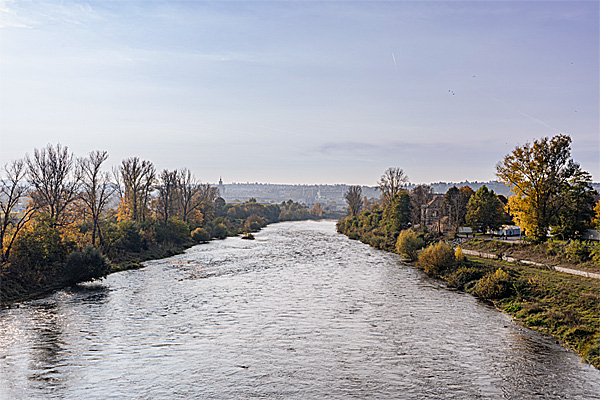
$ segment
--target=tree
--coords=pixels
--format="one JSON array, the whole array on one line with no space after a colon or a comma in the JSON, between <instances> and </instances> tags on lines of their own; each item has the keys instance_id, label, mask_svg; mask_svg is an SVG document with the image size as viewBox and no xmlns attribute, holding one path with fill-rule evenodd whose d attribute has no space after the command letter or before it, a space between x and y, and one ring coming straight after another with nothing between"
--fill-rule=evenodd
<instances>
[{"instance_id":1,"label":"tree","mask_svg":"<svg viewBox=\"0 0 600 400\"><path fill-rule=\"evenodd\" d=\"M444 196L444 203L445 211L448 216L450 226L454 227L457 232L458 228L466 223L467 206L470 198L475 192L468 186L464 186L459 189L454 186L448 190Z\"/></svg>"},{"instance_id":2,"label":"tree","mask_svg":"<svg viewBox=\"0 0 600 400\"><path fill-rule=\"evenodd\" d=\"M315 203L315 204L311 209L309 213L313 216L318 217L322 217L323 211L323 206L319 203Z\"/></svg>"},{"instance_id":3,"label":"tree","mask_svg":"<svg viewBox=\"0 0 600 400\"><path fill-rule=\"evenodd\" d=\"M69 152L67 147L62 147L59 143L54 147L48 143L46 148L34 150L33 157L26 155L26 161L29 180L34 189L31 195L37 209L45 211L50 215L51 226L64 225L68 206L78 198L81 175L81 169L75 161L73 154Z\"/></svg>"},{"instance_id":4,"label":"tree","mask_svg":"<svg viewBox=\"0 0 600 400\"><path fill-rule=\"evenodd\" d=\"M403 170L399 168L389 167L384 173L381 177L378 183L379 188L382 194L383 206L386 207L391 203L394 196L398 194L404 187L407 182L408 184L408 176L406 176Z\"/></svg>"},{"instance_id":5,"label":"tree","mask_svg":"<svg viewBox=\"0 0 600 400\"><path fill-rule=\"evenodd\" d=\"M479 230L485 232L488 230L495 230L502 226L505 219L504 216L504 208L502 204L495 194L493 190L489 191L485 185L476 190L478 191L469 199L467 208L466 219L467 225L473 228L474 231Z\"/></svg>"},{"instance_id":6,"label":"tree","mask_svg":"<svg viewBox=\"0 0 600 400\"><path fill-rule=\"evenodd\" d=\"M410 193L411 207L411 222L415 225L417 224L422 225L421 216L422 218L421 211L422 206L428 204L433 198L433 188L430 186L424 185L420 185L413 188Z\"/></svg>"},{"instance_id":7,"label":"tree","mask_svg":"<svg viewBox=\"0 0 600 400\"><path fill-rule=\"evenodd\" d=\"M546 137L517 147L496 166L497 174L501 181L511 188L514 195L509 198L510 213L531 239L536 242L541 242L546 240L549 228L555 221L565 203L567 196L562 195L569 186L569 180L581 172L579 164L575 163L570 157L570 150L571 138L566 135L557 135L550 139Z\"/></svg>"},{"instance_id":8,"label":"tree","mask_svg":"<svg viewBox=\"0 0 600 400\"><path fill-rule=\"evenodd\" d=\"M552 233L563 239L579 237L590 227L594 216L594 207L596 191L591 187L591 175L583 171L578 171L573 177L569 179L569 183L562 192L564 206L562 208L555 222L552 226Z\"/></svg>"},{"instance_id":9,"label":"tree","mask_svg":"<svg viewBox=\"0 0 600 400\"><path fill-rule=\"evenodd\" d=\"M119 189L121 189L121 180L123 185L123 190L121 194L122 201L120 206L121 219L130 219L134 221L144 221L146 217L152 189L155 179L155 169L153 164L149 161L143 161L136 157L124 159L121 164L114 172L115 177L118 183Z\"/></svg>"},{"instance_id":10,"label":"tree","mask_svg":"<svg viewBox=\"0 0 600 400\"><path fill-rule=\"evenodd\" d=\"M184 222L188 222L192 214L199 210L203 210L205 215L207 210L212 209L212 205L218 196L218 188L212 187L208 184L201 184L186 167L179 171L178 178L178 185L180 208L180 216Z\"/></svg>"},{"instance_id":11,"label":"tree","mask_svg":"<svg viewBox=\"0 0 600 400\"><path fill-rule=\"evenodd\" d=\"M30 219L35 209L34 207L27 207L23 213L16 213L15 209L24 198L30 194L30 187L25 180L27 169L24 161L19 159L5 165L3 169L4 174L0 179L0 216L1 220L0 229L0 264L4 264L8 260L12 246L19 232Z\"/></svg>"},{"instance_id":12,"label":"tree","mask_svg":"<svg viewBox=\"0 0 600 400\"><path fill-rule=\"evenodd\" d=\"M160 174L158 178L159 184L157 185L158 195L156 203L157 216L160 221L166 226L169 219L171 217L176 213L176 202L178 199L178 171L169 171L165 169Z\"/></svg>"},{"instance_id":13,"label":"tree","mask_svg":"<svg viewBox=\"0 0 600 400\"><path fill-rule=\"evenodd\" d=\"M112 184L109 173L101 171L101 166L108 158L108 153L105 151L91 151L87 157L81 161L82 179L82 185L81 198L90 214L92 218L92 246L96 245L96 233L102 246L103 238L100 226L100 218L111 196L116 191L116 187Z\"/></svg>"},{"instance_id":14,"label":"tree","mask_svg":"<svg viewBox=\"0 0 600 400\"><path fill-rule=\"evenodd\" d=\"M390 205L387 206L384 211L383 218L388 229L389 234L393 235L403 230L408 228L410 221L411 209L409 192L406 190L402 190L394 196Z\"/></svg>"},{"instance_id":15,"label":"tree","mask_svg":"<svg viewBox=\"0 0 600 400\"><path fill-rule=\"evenodd\" d=\"M363 203L362 198L362 188L359 186L350 186L346 192L344 196L349 207L349 212L351 216L358 216L362 208Z\"/></svg>"}]
</instances>

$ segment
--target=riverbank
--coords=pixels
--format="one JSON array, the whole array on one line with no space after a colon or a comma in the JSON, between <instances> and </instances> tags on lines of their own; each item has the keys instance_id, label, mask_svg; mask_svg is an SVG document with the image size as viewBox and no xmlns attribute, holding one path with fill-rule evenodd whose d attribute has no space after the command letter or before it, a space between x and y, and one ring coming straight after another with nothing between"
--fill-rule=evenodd
<instances>
[{"instance_id":1,"label":"riverbank","mask_svg":"<svg viewBox=\"0 0 600 400\"><path fill-rule=\"evenodd\" d=\"M533 266L483 258L468 256L469 263L475 268L489 272L502 270L507 274L505 294L498 299L489 299L499 310L510 315L519 323L529 328L558 338L596 368L600 369L600 282L594 279ZM463 284L463 289L475 295L479 281L472 280ZM452 287L452 273L441 276Z\"/></svg>"},{"instance_id":2,"label":"riverbank","mask_svg":"<svg viewBox=\"0 0 600 400\"><path fill-rule=\"evenodd\" d=\"M60 279L52 281L41 279L34 279L30 277L19 277L8 280L6 277L0 281L0 305L4 306L9 304L43 297L48 295L55 291L74 285L72 281L65 279ZM142 262L154 259L166 258L183 252L197 243L190 240L178 245L158 246L138 252L129 252L120 254L118 257L107 261L110 267L108 274L134 269L138 269L143 267Z\"/></svg>"},{"instance_id":3,"label":"riverbank","mask_svg":"<svg viewBox=\"0 0 600 400\"><path fill-rule=\"evenodd\" d=\"M544 245L515 244L475 239L461 244L461 247L496 254L496 259L459 255L456 260L451 251L444 265L432 267L415 262L415 266L424 270L427 274L444 280L449 287L467 292L477 297L490 301L500 310L512 316L518 322L527 327L550 335L561 340L592 365L600 369L600 281L582 276L570 275L548 268L544 265L551 265L586 271L596 271L598 266L592 260L581 263L573 262L578 254L569 254L564 247L556 244ZM372 240L375 236L371 233L349 228L347 223L338 223L338 232L345 234L352 239L357 239L374 247L391 252L395 251L395 241L385 236L378 240ZM518 259L536 260L531 264L510 263L501 259L507 260ZM444 238L426 238L425 243L436 242Z\"/></svg>"}]
</instances>

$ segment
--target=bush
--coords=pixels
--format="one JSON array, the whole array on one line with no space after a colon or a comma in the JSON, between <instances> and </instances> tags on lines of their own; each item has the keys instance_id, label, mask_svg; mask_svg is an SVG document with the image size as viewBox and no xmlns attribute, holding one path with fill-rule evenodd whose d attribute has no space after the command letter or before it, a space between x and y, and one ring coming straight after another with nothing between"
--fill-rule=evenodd
<instances>
[{"instance_id":1,"label":"bush","mask_svg":"<svg viewBox=\"0 0 600 400\"><path fill-rule=\"evenodd\" d=\"M438 242L429 246L418 255L418 265L423 268L426 273L432 275L439 275L444 270L455 264L455 258L454 251L452 247L442 242Z\"/></svg>"},{"instance_id":2,"label":"bush","mask_svg":"<svg viewBox=\"0 0 600 400\"><path fill-rule=\"evenodd\" d=\"M493 273L489 273L479 280L475 290L475 294L480 297L487 299L498 299L506 296L508 292L508 288L510 277L505 271L500 268Z\"/></svg>"},{"instance_id":3,"label":"bush","mask_svg":"<svg viewBox=\"0 0 600 400\"><path fill-rule=\"evenodd\" d=\"M594 262L599 263L600 263L600 243L596 243L592 248L590 253L590 257Z\"/></svg>"},{"instance_id":4,"label":"bush","mask_svg":"<svg viewBox=\"0 0 600 400\"><path fill-rule=\"evenodd\" d=\"M465 288L468 283L479 280L483 274L481 270L477 268L473 267L466 267L464 266L459 268L448 276L446 278L448 286L456 288Z\"/></svg>"},{"instance_id":5,"label":"bush","mask_svg":"<svg viewBox=\"0 0 600 400\"><path fill-rule=\"evenodd\" d=\"M218 224L214 226L212 235L214 238L221 239L225 239L228 235L228 230L225 224L221 223Z\"/></svg>"},{"instance_id":6,"label":"bush","mask_svg":"<svg viewBox=\"0 0 600 400\"><path fill-rule=\"evenodd\" d=\"M121 250L131 252L140 252L142 249L142 236L138 228L133 221L123 220L118 223L115 242L115 247Z\"/></svg>"},{"instance_id":7,"label":"bush","mask_svg":"<svg viewBox=\"0 0 600 400\"><path fill-rule=\"evenodd\" d=\"M457 246L456 250L455 251L455 260L458 262L463 262L467 259L466 258L460 246Z\"/></svg>"},{"instance_id":8,"label":"bush","mask_svg":"<svg viewBox=\"0 0 600 400\"><path fill-rule=\"evenodd\" d=\"M191 236L194 241L198 243L205 243L209 241L210 239L210 235L206 229L202 228L197 228L191 232Z\"/></svg>"},{"instance_id":9,"label":"bush","mask_svg":"<svg viewBox=\"0 0 600 400\"><path fill-rule=\"evenodd\" d=\"M63 273L66 280L70 282L75 283L100 279L108 275L110 271L110 265L105 257L95 248L91 246L87 246L83 251L76 251L71 253L67 259L63 267Z\"/></svg>"},{"instance_id":10,"label":"bush","mask_svg":"<svg viewBox=\"0 0 600 400\"><path fill-rule=\"evenodd\" d=\"M246 229L246 231L257 231L259 230L266 225L264 219L254 214L251 214L246 220L244 224L244 229Z\"/></svg>"},{"instance_id":11,"label":"bush","mask_svg":"<svg viewBox=\"0 0 600 400\"><path fill-rule=\"evenodd\" d=\"M173 242L178 244L183 243L190 237L190 231L188 225L180 219L175 217L169 219L167 225L169 236L168 241Z\"/></svg>"},{"instance_id":12,"label":"bush","mask_svg":"<svg viewBox=\"0 0 600 400\"><path fill-rule=\"evenodd\" d=\"M561 254L563 250L562 247L555 242L553 241L549 241L546 246L547 250L547 254L551 256L555 256Z\"/></svg>"},{"instance_id":13,"label":"bush","mask_svg":"<svg viewBox=\"0 0 600 400\"><path fill-rule=\"evenodd\" d=\"M588 261L590 253L587 247L584 242L577 240L572 240L565 248L565 252L567 257L570 262L577 263Z\"/></svg>"},{"instance_id":14,"label":"bush","mask_svg":"<svg viewBox=\"0 0 600 400\"><path fill-rule=\"evenodd\" d=\"M415 261L418 256L418 251L424 246L424 242L421 238L417 237L416 233L411 229L403 230L399 235L397 239L395 248L397 253L405 257L411 261Z\"/></svg>"}]
</instances>

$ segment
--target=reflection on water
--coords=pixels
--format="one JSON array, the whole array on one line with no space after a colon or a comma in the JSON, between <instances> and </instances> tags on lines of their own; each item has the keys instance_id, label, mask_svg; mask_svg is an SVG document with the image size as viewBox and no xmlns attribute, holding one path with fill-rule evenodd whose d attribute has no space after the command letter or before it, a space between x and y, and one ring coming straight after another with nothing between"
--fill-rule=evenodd
<instances>
[{"instance_id":1,"label":"reflection on water","mask_svg":"<svg viewBox=\"0 0 600 400\"><path fill-rule=\"evenodd\" d=\"M514 324L509 318L467 294L446 290L442 284L399 262L395 255L384 253L336 234L332 222L277 223L257 234L255 242L233 238L192 248L183 255L151 262L144 269L113 274L100 284L84 285L57 293L45 299L20 304L0 311L0 399L83 399L175 399L320 398L493 399L600 399L600 374L555 341Z\"/></svg>"}]
</instances>

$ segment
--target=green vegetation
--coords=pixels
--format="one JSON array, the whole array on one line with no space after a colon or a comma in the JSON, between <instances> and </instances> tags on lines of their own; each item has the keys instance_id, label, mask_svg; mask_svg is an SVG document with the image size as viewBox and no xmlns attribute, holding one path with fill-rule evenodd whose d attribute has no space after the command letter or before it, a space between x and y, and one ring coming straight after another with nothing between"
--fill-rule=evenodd
<instances>
[{"instance_id":1,"label":"green vegetation","mask_svg":"<svg viewBox=\"0 0 600 400\"><path fill-rule=\"evenodd\" d=\"M590 226L593 215L594 199L597 195L591 186L591 174L581 170L579 165L570 158L571 137L564 135L558 135L552 138L543 138L516 148L497 165L497 175L505 184L511 188L514 195L509 198L510 213L519 226L524 229L529 239L537 243L546 241L550 227L558 235L564 239L579 235Z\"/></svg>"},{"instance_id":2,"label":"green vegetation","mask_svg":"<svg viewBox=\"0 0 600 400\"><path fill-rule=\"evenodd\" d=\"M410 261L414 261L417 259L419 250L424 247L424 242L422 238L418 237L413 229L408 229L401 232L398 237L395 250L399 254L405 257Z\"/></svg>"},{"instance_id":3,"label":"green vegetation","mask_svg":"<svg viewBox=\"0 0 600 400\"><path fill-rule=\"evenodd\" d=\"M35 149L33 155L6 165L0 178L0 241L1 245L0 301L11 301L45 293L54 289L80 282L103 278L110 272L139 267L142 261L174 255L195 244L237 235L243 232L255 232L270 223L288 220L319 219L324 213L322 205L315 205L310 212L303 206L290 200L279 205L263 205L252 199L245 203L227 204L219 195L217 188L201 183L186 169L157 172L151 162L133 157L125 159L112 174L102 171L102 165L109 158L106 152L95 151L83 158L75 158L66 147L49 145L41 150Z\"/></svg>"},{"instance_id":4,"label":"green vegetation","mask_svg":"<svg viewBox=\"0 0 600 400\"><path fill-rule=\"evenodd\" d=\"M551 139L546 138L518 147L497 166L497 176L514 191L509 199L496 195L483 186L475 193L468 187L450 188L442 200L425 187L419 186L409 193L402 186L408 179L401 169L389 168L378 182L382 193L381 204L375 203L359 209L354 198L347 197L351 210L350 215L338 221L337 230L352 239L358 239L377 248L398 253L412 261L427 274L445 280L450 287L465 291L493 303L526 326L560 338L594 366L600 369L600 281L589 278L561 273L546 268L499 261L504 256L549 265L600 272L600 244L581 241L580 237L585 230L599 226L600 200L590 184L591 176L570 159L570 137L559 135ZM498 260L467 258L460 247L455 249L445 242L454 238L460 226L469 225L476 232L491 232L510 222L519 224L528 235L526 244L476 239L463 244L464 248L495 254ZM549 231L555 237L547 242Z\"/></svg>"}]
</instances>

